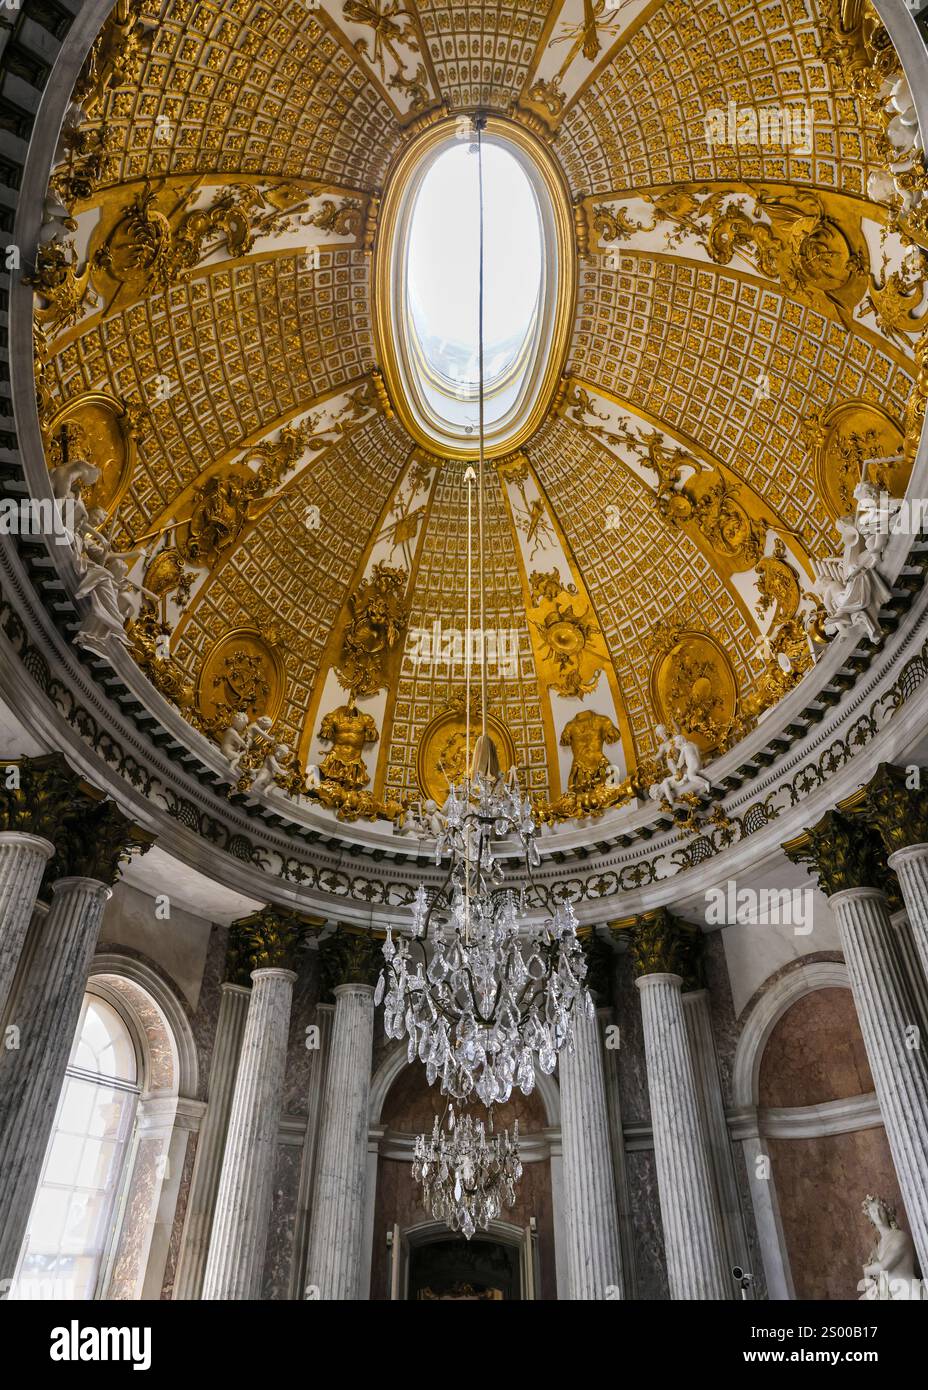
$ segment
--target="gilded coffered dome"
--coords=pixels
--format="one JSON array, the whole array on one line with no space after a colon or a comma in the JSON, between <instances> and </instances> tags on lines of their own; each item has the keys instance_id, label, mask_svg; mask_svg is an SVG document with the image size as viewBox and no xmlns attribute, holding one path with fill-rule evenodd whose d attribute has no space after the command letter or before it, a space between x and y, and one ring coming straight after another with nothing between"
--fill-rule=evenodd
<instances>
[{"instance_id":1,"label":"gilded coffered dome","mask_svg":"<svg viewBox=\"0 0 928 1390\"><path fill-rule=\"evenodd\" d=\"M229 758L232 790L304 794L340 816L400 818L408 804L441 799L462 765L466 719L468 472L475 455L472 353L452 325L470 273L464 252L430 281L423 269L456 231L437 180L443 166L466 212L474 113L487 117L483 139L498 160L495 305L504 302L488 380L484 616L489 721L504 765L517 764L544 817L556 821L620 806L654 778L659 725L678 725L707 755L731 746L804 677L826 645L818 564L842 551L835 520L852 510L861 477L901 498L915 457L925 406L925 217L907 165L912 137L902 68L874 10L853 0L646 0L488 3L214 0L119 0L86 58L58 141L34 283L38 408L55 493L82 506L79 643L94 669L130 656L161 694ZM97 571L108 546L124 557L109 628ZM519 264L505 260L505 226L519 227Z\"/></svg>"}]
</instances>

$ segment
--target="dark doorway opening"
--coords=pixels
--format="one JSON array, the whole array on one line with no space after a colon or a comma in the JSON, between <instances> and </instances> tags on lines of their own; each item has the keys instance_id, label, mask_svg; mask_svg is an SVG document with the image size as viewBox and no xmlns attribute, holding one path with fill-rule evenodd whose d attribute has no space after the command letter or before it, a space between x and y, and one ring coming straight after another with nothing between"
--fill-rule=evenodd
<instances>
[{"instance_id":1,"label":"dark doorway opening","mask_svg":"<svg viewBox=\"0 0 928 1390\"><path fill-rule=\"evenodd\" d=\"M521 1299L520 1254L518 1247L475 1236L470 1242L460 1236L412 1246L409 1253L409 1299L433 1301L496 1301Z\"/></svg>"}]
</instances>

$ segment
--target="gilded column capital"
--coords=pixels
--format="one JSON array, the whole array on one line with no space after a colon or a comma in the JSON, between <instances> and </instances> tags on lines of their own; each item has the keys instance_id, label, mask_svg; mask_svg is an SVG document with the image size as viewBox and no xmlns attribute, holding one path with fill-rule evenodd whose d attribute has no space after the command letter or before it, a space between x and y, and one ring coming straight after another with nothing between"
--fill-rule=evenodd
<instances>
[{"instance_id":1,"label":"gilded column capital","mask_svg":"<svg viewBox=\"0 0 928 1390\"><path fill-rule=\"evenodd\" d=\"M323 926L322 921L282 907L268 906L230 924L226 960L226 982L250 987L252 971L262 969L296 969L300 952Z\"/></svg>"},{"instance_id":2,"label":"gilded column capital","mask_svg":"<svg viewBox=\"0 0 928 1390\"><path fill-rule=\"evenodd\" d=\"M781 846L786 855L793 863L806 865L808 872L816 878L822 892L828 897L850 888L879 888L888 891L891 875L880 838L861 818L849 816L837 811L828 811L817 824Z\"/></svg>"},{"instance_id":3,"label":"gilded column capital","mask_svg":"<svg viewBox=\"0 0 928 1390\"><path fill-rule=\"evenodd\" d=\"M682 977L684 989L703 988L702 955L703 940L700 928L675 916L665 908L635 917L633 926L627 930L636 978L657 974L675 974Z\"/></svg>"},{"instance_id":4,"label":"gilded column capital","mask_svg":"<svg viewBox=\"0 0 928 1390\"><path fill-rule=\"evenodd\" d=\"M341 985L354 983L374 986L383 966L382 941L365 930L360 930L340 927L335 934L319 944L324 989L329 993Z\"/></svg>"},{"instance_id":5,"label":"gilded column capital","mask_svg":"<svg viewBox=\"0 0 928 1390\"><path fill-rule=\"evenodd\" d=\"M858 814L877 831L888 854L919 844L928 844L928 785L921 789L910 785L911 778L907 769L884 763L879 766L875 775L856 797ZM919 773L928 778L928 772L918 769Z\"/></svg>"},{"instance_id":6,"label":"gilded column capital","mask_svg":"<svg viewBox=\"0 0 928 1390\"><path fill-rule=\"evenodd\" d=\"M134 853L145 854L154 842L154 835L138 826L120 810L116 803L108 799L93 798L88 790L81 800L75 803L60 824L53 857L46 872L46 883L65 877L84 877L112 886L118 878L120 867Z\"/></svg>"},{"instance_id":7,"label":"gilded column capital","mask_svg":"<svg viewBox=\"0 0 928 1390\"><path fill-rule=\"evenodd\" d=\"M16 831L35 835L55 844L68 824L77 821L87 810L89 803L86 786L61 753L56 752L42 756L0 760L0 832Z\"/></svg>"}]
</instances>

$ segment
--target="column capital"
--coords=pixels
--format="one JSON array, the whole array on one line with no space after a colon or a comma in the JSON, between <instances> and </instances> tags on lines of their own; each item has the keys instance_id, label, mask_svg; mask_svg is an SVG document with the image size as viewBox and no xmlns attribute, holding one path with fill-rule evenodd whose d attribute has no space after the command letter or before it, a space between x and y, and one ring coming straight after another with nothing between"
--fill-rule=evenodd
<instances>
[{"instance_id":1,"label":"column capital","mask_svg":"<svg viewBox=\"0 0 928 1390\"><path fill-rule=\"evenodd\" d=\"M875 775L848 804L848 809L859 813L878 833L888 854L914 846L928 844L928 794L925 789L909 786L910 778L905 768L884 763L879 765Z\"/></svg>"},{"instance_id":2,"label":"column capital","mask_svg":"<svg viewBox=\"0 0 928 1390\"><path fill-rule=\"evenodd\" d=\"M703 986L702 963L703 936L699 927L675 916L664 907L636 918L628 933L636 978L657 975L681 976L684 988L695 989Z\"/></svg>"},{"instance_id":3,"label":"column capital","mask_svg":"<svg viewBox=\"0 0 928 1390\"><path fill-rule=\"evenodd\" d=\"M65 824L86 810L88 805L87 787L62 754L57 752L35 757L0 759L0 832L19 832L36 836L55 845Z\"/></svg>"},{"instance_id":4,"label":"column capital","mask_svg":"<svg viewBox=\"0 0 928 1390\"><path fill-rule=\"evenodd\" d=\"M230 924L226 961L227 983L249 988L254 971L272 969L293 970L298 962L299 953L322 927L321 919L303 915L291 909L269 905Z\"/></svg>"},{"instance_id":5,"label":"column capital","mask_svg":"<svg viewBox=\"0 0 928 1390\"><path fill-rule=\"evenodd\" d=\"M133 823L112 800L90 795L88 791L61 822L55 844L55 852L46 872L46 881L53 883L60 878L87 877L110 887L117 881L121 865L134 853L145 854L154 842L154 835Z\"/></svg>"},{"instance_id":6,"label":"column capital","mask_svg":"<svg viewBox=\"0 0 928 1390\"><path fill-rule=\"evenodd\" d=\"M859 818L849 816L837 811L829 811L813 826L780 847L793 863L804 864L817 881L822 892L829 898L848 889L869 888L887 884L890 875L883 846L878 835Z\"/></svg>"},{"instance_id":7,"label":"column capital","mask_svg":"<svg viewBox=\"0 0 928 1390\"><path fill-rule=\"evenodd\" d=\"M337 987L350 984L374 985L383 966L382 941L366 930L347 928L341 925L334 935L320 943L320 954L324 987L327 993L333 993Z\"/></svg>"}]
</instances>

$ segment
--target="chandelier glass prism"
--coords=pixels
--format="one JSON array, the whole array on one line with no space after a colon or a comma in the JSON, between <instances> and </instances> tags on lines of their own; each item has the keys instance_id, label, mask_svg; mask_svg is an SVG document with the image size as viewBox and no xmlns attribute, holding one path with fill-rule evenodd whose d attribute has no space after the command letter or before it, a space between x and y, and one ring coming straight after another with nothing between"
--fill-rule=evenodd
<instances>
[{"instance_id":1,"label":"chandelier glass prism","mask_svg":"<svg viewBox=\"0 0 928 1390\"><path fill-rule=\"evenodd\" d=\"M449 1127L445 1131L436 1115L432 1136L417 1135L412 1168L414 1180L422 1185L422 1199L425 1209L437 1220L444 1221L452 1231L461 1233L469 1240L477 1229L484 1230L515 1202L515 1187L523 1172L519 1149L518 1121L514 1122L513 1133L487 1134L484 1122L468 1114L456 1120L450 1106L448 1112Z\"/></svg>"}]
</instances>

